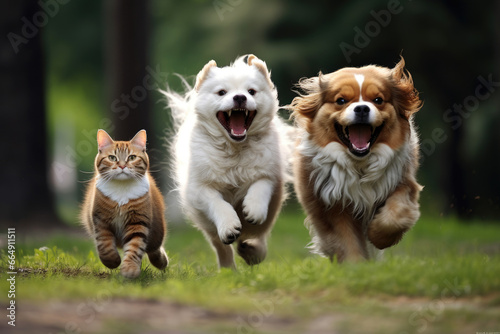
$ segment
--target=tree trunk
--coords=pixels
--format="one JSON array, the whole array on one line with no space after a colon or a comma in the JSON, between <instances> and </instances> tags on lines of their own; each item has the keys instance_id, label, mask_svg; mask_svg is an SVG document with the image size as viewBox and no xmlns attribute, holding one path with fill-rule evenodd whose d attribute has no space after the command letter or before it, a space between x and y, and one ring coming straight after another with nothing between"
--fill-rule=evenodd
<instances>
[{"instance_id":1,"label":"tree trunk","mask_svg":"<svg viewBox=\"0 0 500 334\"><path fill-rule=\"evenodd\" d=\"M470 199L467 195L466 174L466 161L463 155L463 145L466 133L465 128L466 124L465 122L460 126L450 132L449 139L449 145L443 162L446 164L445 173L447 177L444 181L445 187L445 194L450 199L450 203L443 209L448 213L456 213L460 219L467 219L470 206ZM463 27L467 27L470 23L462 2L446 0L445 3L449 10L457 21L459 21ZM456 83L452 84L446 83L445 88L443 92L446 97L453 97L453 101L460 101L460 87L460 83ZM454 109L450 114L450 118L461 118L461 115Z\"/></svg>"},{"instance_id":2,"label":"tree trunk","mask_svg":"<svg viewBox=\"0 0 500 334\"><path fill-rule=\"evenodd\" d=\"M0 59L0 123L2 127L0 134L2 145L2 171L0 175L0 209L2 213L0 220L3 224L13 224L20 225L31 219L43 217L48 221L57 221L54 206L54 201L48 183L48 162L44 82L44 68L40 28L43 24L44 17L39 14L41 10L36 0L9 1L8 9L4 9L0 15L1 36L0 45L1 54Z\"/></svg>"},{"instance_id":3,"label":"tree trunk","mask_svg":"<svg viewBox=\"0 0 500 334\"><path fill-rule=\"evenodd\" d=\"M164 84L165 76L156 66L151 66L149 62L149 41L150 37L149 16L149 0L108 0L104 12L107 25L107 35L105 39L106 64L109 108L113 122L112 136L116 140L130 140L140 129L145 129L148 134L148 149L152 170L157 170L162 160L162 148L161 135L153 133L150 99L152 92ZM160 185L165 181L162 173L156 173L155 177Z\"/></svg>"},{"instance_id":4,"label":"tree trunk","mask_svg":"<svg viewBox=\"0 0 500 334\"><path fill-rule=\"evenodd\" d=\"M150 84L147 71L149 54L148 0L110 0L106 3L105 14L108 34L105 39L106 63L108 82L109 105L114 123L113 137L117 140L129 140L141 129L148 129L150 124L150 113L149 92Z\"/></svg>"}]
</instances>

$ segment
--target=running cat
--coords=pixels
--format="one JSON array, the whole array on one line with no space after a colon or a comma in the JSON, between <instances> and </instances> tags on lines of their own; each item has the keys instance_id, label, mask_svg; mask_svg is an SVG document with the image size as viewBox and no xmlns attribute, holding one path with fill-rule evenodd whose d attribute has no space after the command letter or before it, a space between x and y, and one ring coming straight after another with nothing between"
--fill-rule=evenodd
<instances>
[{"instance_id":1,"label":"running cat","mask_svg":"<svg viewBox=\"0 0 500 334\"><path fill-rule=\"evenodd\" d=\"M168 258L163 247L166 231L166 222L164 218L165 207L162 195L148 171L149 167L149 159L146 153L146 143L147 137L145 129L140 131L129 141L115 141L103 130L98 130L97 136L98 148L98 153L95 160L95 175L88 186L81 214L81 220L87 231L95 240L101 262L108 268L117 268L122 262L117 248L123 248L124 253L121 274L128 278L135 278L140 275L142 258L144 253L148 254L150 262L159 269L164 269L168 264Z\"/></svg>"}]
</instances>

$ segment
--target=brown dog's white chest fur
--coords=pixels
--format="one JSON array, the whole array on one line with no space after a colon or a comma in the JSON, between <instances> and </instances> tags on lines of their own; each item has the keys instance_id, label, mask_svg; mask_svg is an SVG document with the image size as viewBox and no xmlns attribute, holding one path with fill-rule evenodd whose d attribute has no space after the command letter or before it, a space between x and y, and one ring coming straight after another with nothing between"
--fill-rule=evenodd
<instances>
[{"instance_id":1,"label":"brown dog's white chest fur","mask_svg":"<svg viewBox=\"0 0 500 334\"><path fill-rule=\"evenodd\" d=\"M373 209L380 205L397 186L403 177L403 171L410 154L410 145L405 145L398 150L393 150L385 144L376 146L366 159L360 160L352 157L339 143L333 142L323 147L318 147L310 139L304 138L298 148L301 155L311 158L310 167L311 172L310 177L311 185L314 189L314 193L329 209L336 204L341 204L343 208L351 207L355 216L370 218L373 213Z\"/></svg>"}]
</instances>

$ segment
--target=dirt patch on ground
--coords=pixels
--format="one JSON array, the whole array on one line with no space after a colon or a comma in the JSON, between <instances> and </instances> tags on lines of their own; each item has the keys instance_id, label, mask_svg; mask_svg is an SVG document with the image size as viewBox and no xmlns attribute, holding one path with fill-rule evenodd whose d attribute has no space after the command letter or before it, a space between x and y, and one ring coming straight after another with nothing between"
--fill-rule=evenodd
<instances>
[{"instance_id":1,"label":"dirt patch on ground","mask_svg":"<svg viewBox=\"0 0 500 334\"><path fill-rule=\"evenodd\" d=\"M495 327L498 323L494 314L500 312L497 302L499 296L458 300L442 302L444 308L437 311L433 308L435 301L423 298L414 299L403 297L384 301L371 312L356 309L342 310L309 318L299 315L292 317L282 316L264 309L256 309L247 313L211 311L201 307L157 300L125 298L109 298L102 296L98 300L92 299L77 301L19 302L16 311L16 327L9 326L5 320L0 323L0 333L31 334L35 333L60 334L91 334L136 333L147 334L172 333L177 334L208 333L226 334L277 333L304 333L308 334L339 333L424 333L440 333L448 329L455 333L469 333ZM0 307L5 310L7 306L3 303ZM451 315L446 316L446 311L452 311ZM460 310L466 312L466 317Z\"/></svg>"},{"instance_id":2,"label":"dirt patch on ground","mask_svg":"<svg viewBox=\"0 0 500 334\"><path fill-rule=\"evenodd\" d=\"M296 320L289 318L282 318L257 312L247 314L223 313L215 312L198 307L151 300L123 298L118 299L94 301L90 300L79 302L51 301L45 304L20 302L16 315L15 328L2 321L0 328L1 333L31 334L36 333L93 333L145 333L149 334L158 333L174 333L178 334L195 333L295 333ZM1 309L5 309L8 305L3 305Z\"/></svg>"}]
</instances>

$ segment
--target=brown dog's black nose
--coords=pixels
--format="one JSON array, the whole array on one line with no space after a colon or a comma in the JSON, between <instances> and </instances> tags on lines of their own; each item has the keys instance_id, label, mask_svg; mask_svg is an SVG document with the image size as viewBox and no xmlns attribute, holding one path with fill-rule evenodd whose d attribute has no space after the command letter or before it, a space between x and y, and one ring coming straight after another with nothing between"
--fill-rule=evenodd
<instances>
[{"instance_id":1,"label":"brown dog's black nose","mask_svg":"<svg viewBox=\"0 0 500 334\"><path fill-rule=\"evenodd\" d=\"M359 105L355 107L354 110L356 117L356 121L359 122L368 122L368 118L370 111L370 110L369 106L365 105Z\"/></svg>"},{"instance_id":2,"label":"brown dog's black nose","mask_svg":"<svg viewBox=\"0 0 500 334\"><path fill-rule=\"evenodd\" d=\"M236 105L239 107L243 107L245 104L247 99L245 95L235 95L234 97L233 95L233 100L234 100Z\"/></svg>"}]
</instances>

